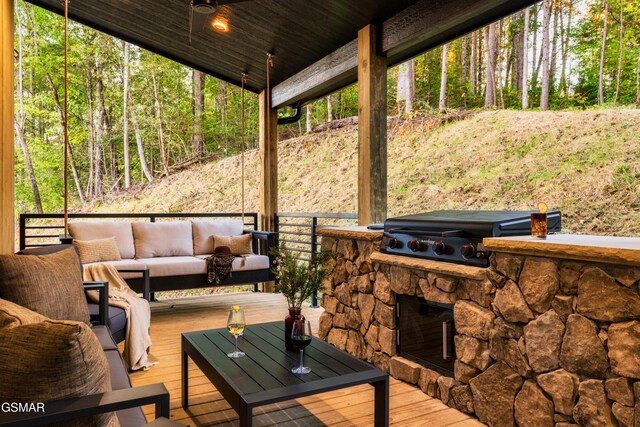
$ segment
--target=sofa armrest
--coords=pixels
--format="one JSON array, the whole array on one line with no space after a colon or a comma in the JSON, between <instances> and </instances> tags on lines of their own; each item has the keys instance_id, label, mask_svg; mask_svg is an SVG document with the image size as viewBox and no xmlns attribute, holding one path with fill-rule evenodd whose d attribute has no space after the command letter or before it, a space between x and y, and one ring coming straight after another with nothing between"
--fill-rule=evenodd
<instances>
[{"instance_id":1,"label":"sofa armrest","mask_svg":"<svg viewBox=\"0 0 640 427\"><path fill-rule=\"evenodd\" d=\"M107 325L108 311L109 287L109 283L105 281L84 281L83 284L85 291L92 290L97 290L99 293L99 318L98 325Z\"/></svg>"},{"instance_id":2,"label":"sofa armrest","mask_svg":"<svg viewBox=\"0 0 640 427\"><path fill-rule=\"evenodd\" d=\"M150 302L150 286L149 269L145 267L146 268L116 268L118 272L123 273L139 273L142 275L143 283L143 298Z\"/></svg>"},{"instance_id":3,"label":"sofa armrest","mask_svg":"<svg viewBox=\"0 0 640 427\"><path fill-rule=\"evenodd\" d=\"M8 425L15 426L31 426L64 421L75 418L122 410L145 405L155 404L155 418L164 417L169 418L170 404L169 393L163 383L148 385L79 397L63 399L44 403L44 408L42 412L0 412L0 426Z\"/></svg>"},{"instance_id":4,"label":"sofa armrest","mask_svg":"<svg viewBox=\"0 0 640 427\"><path fill-rule=\"evenodd\" d=\"M273 248L277 247L277 233L273 232L250 230L244 230L244 234L248 234L251 233L253 238L253 249L255 253L261 253L270 257ZM264 247L264 252L259 250ZM263 246L261 247L261 242L267 242L262 244Z\"/></svg>"}]
</instances>

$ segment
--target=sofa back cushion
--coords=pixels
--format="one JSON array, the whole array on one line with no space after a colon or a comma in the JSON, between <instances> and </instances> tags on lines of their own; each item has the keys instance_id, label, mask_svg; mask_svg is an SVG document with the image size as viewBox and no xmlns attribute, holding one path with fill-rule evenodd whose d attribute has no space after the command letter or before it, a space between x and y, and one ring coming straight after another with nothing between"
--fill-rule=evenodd
<instances>
[{"instance_id":1,"label":"sofa back cushion","mask_svg":"<svg viewBox=\"0 0 640 427\"><path fill-rule=\"evenodd\" d=\"M25 325L27 324L38 323L49 319L33 311L9 301L4 299L0 299L0 329Z\"/></svg>"},{"instance_id":2,"label":"sofa back cushion","mask_svg":"<svg viewBox=\"0 0 640 427\"><path fill-rule=\"evenodd\" d=\"M129 222L104 221L102 222L75 222L69 223L69 231L74 240L85 241L115 237L121 259L133 259L135 256L135 249L131 223Z\"/></svg>"},{"instance_id":3,"label":"sofa back cushion","mask_svg":"<svg viewBox=\"0 0 640 427\"><path fill-rule=\"evenodd\" d=\"M195 255L213 254L214 244L211 237L214 235L225 236L234 236L243 234L244 226L242 220L192 220L193 237L193 247Z\"/></svg>"},{"instance_id":4,"label":"sofa back cushion","mask_svg":"<svg viewBox=\"0 0 640 427\"><path fill-rule=\"evenodd\" d=\"M132 223L135 245L136 258L146 258L176 256L193 256L193 252L192 229L190 221L173 221L171 222L148 223L142 222L136 222Z\"/></svg>"},{"instance_id":5,"label":"sofa back cushion","mask_svg":"<svg viewBox=\"0 0 640 427\"><path fill-rule=\"evenodd\" d=\"M120 255L115 237L109 237L109 238L90 240L73 240L73 243L76 247L82 264L86 264L98 262L119 261L122 259Z\"/></svg>"},{"instance_id":6,"label":"sofa back cushion","mask_svg":"<svg viewBox=\"0 0 640 427\"><path fill-rule=\"evenodd\" d=\"M73 247L69 247L54 253L46 255L0 255L0 298L5 299L34 311L51 319L60 320L71 320L89 323L89 313L81 275L81 268L77 253Z\"/></svg>"},{"instance_id":7,"label":"sofa back cushion","mask_svg":"<svg viewBox=\"0 0 640 427\"><path fill-rule=\"evenodd\" d=\"M78 397L111 391L109 368L104 352L96 336L86 324L79 322L45 320L41 322L0 329L0 402L46 402L71 397ZM119 425L117 417L112 413L95 416L85 417L50 425L80 427L115 426Z\"/></svg>"}]
</instances>

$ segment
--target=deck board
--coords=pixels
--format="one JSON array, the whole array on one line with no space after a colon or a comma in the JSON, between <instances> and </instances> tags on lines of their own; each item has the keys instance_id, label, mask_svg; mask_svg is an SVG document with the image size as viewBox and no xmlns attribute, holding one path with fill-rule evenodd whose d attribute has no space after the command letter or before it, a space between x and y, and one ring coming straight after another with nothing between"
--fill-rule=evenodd
<instances>
[{"instance_id":1,"label":"deck board","mask_svg":"<svg viewBox=\"0 0 640 427\"><path fill-rule=\"evenodd\" d=\"M247 324L253 324L281 320L287 315L285 299L280 295L247 292L156 301L152 303L151 335L153 343L151 355L159 360L159 364L146 371L131 373L133 386L163 382L171 394L171 418L192 426L239 426L239 421L236 413L194 364L190 362L189 411L184 411L181 406L180 357L180 338L182 332L219 328L226 326L228 310L235 304L244 307ZM287 427L294 426L368 426L373 424L373 388L367 385L353 387L260 407L254 410L254 425ZM390 426L438 426L473 427L484 425L467 415L448 407L438 400L431 398L415 387L391 378L390 385ZM303 313L312 323L312 328L317 328L318 320L322 310L304 306ZM149 420L153 415L153 405L143 408Z\"/></svg>"}]
</instances>

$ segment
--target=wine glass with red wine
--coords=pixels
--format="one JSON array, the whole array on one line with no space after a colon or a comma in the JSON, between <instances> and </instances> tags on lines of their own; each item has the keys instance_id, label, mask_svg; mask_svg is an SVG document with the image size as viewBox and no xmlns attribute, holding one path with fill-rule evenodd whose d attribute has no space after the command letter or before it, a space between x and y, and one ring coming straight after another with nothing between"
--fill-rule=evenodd
<instances>
[{"instance_id":1,"label":"wine glass with red wine","mask_svg":"<svg viewBox=\"0 0 640 427\"><path fill-rule=\"evenodd\" d=\"M310 344L312 340L312 334L310 322L306 320L299 320L295 319L293 324L292 333L292 341L294 348L300 349L300 366L292 369L292 373L297 374L306 374L311 372L311 368L304 366L304 348Z\"/></svg>"}]
</instances>

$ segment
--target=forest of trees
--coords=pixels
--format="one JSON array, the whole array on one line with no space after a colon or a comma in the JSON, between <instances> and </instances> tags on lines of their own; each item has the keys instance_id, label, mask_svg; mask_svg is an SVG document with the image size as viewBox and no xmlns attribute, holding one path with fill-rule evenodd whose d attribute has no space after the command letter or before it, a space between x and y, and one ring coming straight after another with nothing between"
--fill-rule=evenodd
<instances>
[{"instance_id":1,"label":"forest of trees","mask_svg":"<svg viewBox=\"0 0 640 427\"><path fill-rule=\"evenodd\" d=\"M450 109L504 108L519 109L559 109L640 104L640 0L547 0L388 70L389 115L410 116ZM79 206L108 193L165 176L188 163L205 158L229 156L240 152L241 100L239 88L83 26L73 23L70 28L69 115L71 206ZM15 68L16 200L18 212L60 211L62 204L63 42L63 19L44 10L17 0L16 7ZM357 115L357 88L352 86L306 106L306 120L279 129L283 138L308 133L315 124ZM246 94L246 139L248 148L257 147L258 101L254 94Z\"/></svg>"}]
</instances>

